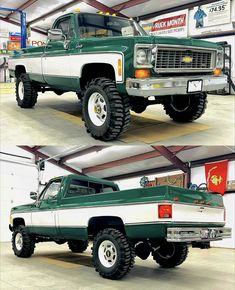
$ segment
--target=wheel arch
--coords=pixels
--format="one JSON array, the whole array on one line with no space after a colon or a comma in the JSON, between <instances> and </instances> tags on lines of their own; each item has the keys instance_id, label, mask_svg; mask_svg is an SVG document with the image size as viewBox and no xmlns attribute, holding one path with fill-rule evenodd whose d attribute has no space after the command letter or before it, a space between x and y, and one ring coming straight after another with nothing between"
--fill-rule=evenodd
<instances>
[{"instance_id":1,"label":"wheel arch","mask_svg":"<svg viewBox=\"0 0 235 290\"><path fill-rule=\"evenodd\" d=\"M15 77L18 78L22 73L26 73L27 71L26 67L24 66L26 65L21 64L17 64L15 67Z\"/></svg>"},{"instance_id":2,"label":"wheel arch","mask_svg":"<svg viewBox=\"0 0 235 290\"><path fill-rule=\"evenodd\" d=\"M91 80L97 78L101 78L103 77L108 78L116 82L117 77L116 74L115 69L113 65L108 63L101 62L99 63L88 63L82 66L81 70L81 74L80 83L81 90L84 90L87 83Z\"/></svg>"},{"instance_id":3,"label":"wheel arch","mask_svg":"<svg viewBox=\"0 0 235 290\"><path fill-rule=\"evenodd\" d=\"M22 225L20 226L25 226L25 220L24 219L20 217L17 217L13 219L13 227L14 229L19 226Z\"/></svg>"},{"instance_id":4,"label":"wheel arch","mask_svg":"<svg viewBox=\"0 0 235 290\"><path fill-rule=\"evenodd\" d=\"M88 222L88 229L87 227L88 236L92 236L96 235L99 231L104 229L107 228L114 228L120 231L125 234L125 228L123 220L120 217L116 216L97 216L90 218Z\"/></svg>"}]
</instances>

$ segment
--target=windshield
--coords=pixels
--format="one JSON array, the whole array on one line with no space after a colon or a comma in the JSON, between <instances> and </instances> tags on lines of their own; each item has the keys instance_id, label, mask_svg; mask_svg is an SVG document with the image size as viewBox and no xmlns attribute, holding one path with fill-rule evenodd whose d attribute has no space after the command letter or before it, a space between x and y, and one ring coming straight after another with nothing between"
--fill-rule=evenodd
<instances>
[{"instance_id":1,"label":"windshield","mask_svg":"<svg viewBox=\"0 0 235 290\"><path fill-rule=\"evenodd\" d=\"M80 33L81 37L85 38L92 37L110 37L131 36L142 36L147 34L137 23L131 20L117 17L104 15L94 14L78 14L78 18Z\"/></svg>"}]
</instances>

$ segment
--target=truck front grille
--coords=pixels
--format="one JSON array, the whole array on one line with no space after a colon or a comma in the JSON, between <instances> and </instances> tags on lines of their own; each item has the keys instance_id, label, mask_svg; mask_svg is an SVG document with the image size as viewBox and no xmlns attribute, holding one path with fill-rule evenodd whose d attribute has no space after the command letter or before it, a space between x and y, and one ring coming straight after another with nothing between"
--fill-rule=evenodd
<instances>
[{"instance_id":1,"label":"truck front grille","mask_svg":"<svg viewBox=\"0 0 235 290\"><path fill-rule=\"evenodd\" d=\"M188 48L180 47L181 48L162 47L160 46L157 50L155 62L155 67L156 71L161 72L186 72L213 71L215 64L215 51L192 48Z\"/></svg>"}]
</instances>

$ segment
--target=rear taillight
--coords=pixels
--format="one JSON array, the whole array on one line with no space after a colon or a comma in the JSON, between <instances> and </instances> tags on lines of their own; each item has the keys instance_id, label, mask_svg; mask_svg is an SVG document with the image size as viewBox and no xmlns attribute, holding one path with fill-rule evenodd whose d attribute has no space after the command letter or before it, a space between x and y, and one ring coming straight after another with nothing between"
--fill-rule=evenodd
<instances>
[{"instance_id":1,"label":"rear taillight","mask_svg":"<svg viewBox=\"0 0 235 290\"><path fill-rule=\"evenodd\" d=\"M163 205L158 205L158 214L159 218L172 218L172 205L170 204L165 204Z\"/></svg>"}]
</instances>

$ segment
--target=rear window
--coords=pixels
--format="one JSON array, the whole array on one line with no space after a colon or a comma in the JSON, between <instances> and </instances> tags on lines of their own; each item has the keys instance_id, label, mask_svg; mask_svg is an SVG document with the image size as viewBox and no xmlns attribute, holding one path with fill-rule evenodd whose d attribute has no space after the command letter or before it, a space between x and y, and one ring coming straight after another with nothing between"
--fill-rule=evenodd
<instances>
[{"instance_id":1,"label":"rear window","mask_svg":"<svg viewBox=\"0 0 235 290\"><path fill-rule=\"evenodd\" d=\"M71 180L70 184L65 196L66 198L70 197L74 197L87 195L96 194L107 192L117 191L116 187L112 187L112 186L99 183L85 181L73 179L74 180Z\"/></svg>"}]
</instances>

